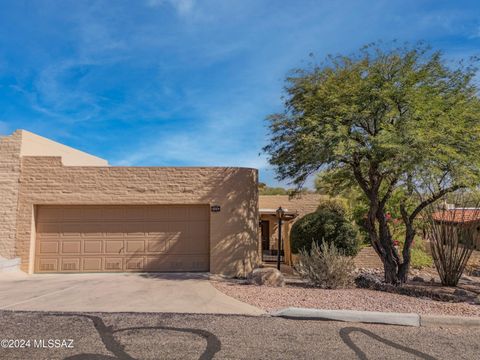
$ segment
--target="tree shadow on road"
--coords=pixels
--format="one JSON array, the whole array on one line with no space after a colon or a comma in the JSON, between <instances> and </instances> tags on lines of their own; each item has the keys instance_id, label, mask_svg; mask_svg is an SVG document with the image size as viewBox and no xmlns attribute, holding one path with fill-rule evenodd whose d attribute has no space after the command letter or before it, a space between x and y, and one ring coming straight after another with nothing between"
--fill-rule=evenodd
<instances>
[{"instance_id":1,"label":"tree shadow on road","mask_svg":"<svg viewBox=\"0 0 480 360\"><path fill-rule=\"evenodd\" d=\"M375 340L394 348L413 355L421 359L430 360L436 360L436 358L429 355L425 353L419 351L396 343L390 340L384 338L368 330L362 328L354 327L347 327L340 329L340 336L344 343L351 349L352 349L360 360L368 360L367 356L354 342L349 335L353 332L361 332Z\"/></svg>"},{"instance_id":2,"label":"tree shadow on road","mask_svg":"<svg viewBox=\"0 0 480 360\"><path fill-rule=\"evenodd\" d=\"M125 351L125 347L118 341L114 338L114 333L125 331L144 330L159 330L174 331L193 334L194 335L202 337L206 340L207 345L203 353L199 356L199 360L208 360L213 358L215 354L221 350L221 343L216 335L206 330L191 328L180 328L164 326L138 327L125 328L114 330L112 326L107 326L100 317L91 315L79 314L73 314L69 315L63 314L52 314L56 316L72 316L85 317L91 320L101 339L106 349L112 353L114 357L106 355L96 354L79 354L65 358L64 360L110 360L114 359L127 360L135 360L135 358L131 356Z\"/></svg>"}]
</instances>

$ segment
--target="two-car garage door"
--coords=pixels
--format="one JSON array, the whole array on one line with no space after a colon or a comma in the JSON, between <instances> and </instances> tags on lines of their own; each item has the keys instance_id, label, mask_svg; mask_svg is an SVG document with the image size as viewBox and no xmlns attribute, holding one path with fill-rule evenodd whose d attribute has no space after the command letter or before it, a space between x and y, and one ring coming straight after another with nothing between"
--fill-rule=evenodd
<instances>
[{"instance_id":1,"label":"two-car garage door","mask_svg":"<svg viewBox=\"0 0 480 360\"><path fill-rule=\"evenodd\" d=\"M38 206L36 218L35 272L111 272L134 271L209 271L209 207L205 205L153 205L151 206Z\"/></svg>"}]
</instances>

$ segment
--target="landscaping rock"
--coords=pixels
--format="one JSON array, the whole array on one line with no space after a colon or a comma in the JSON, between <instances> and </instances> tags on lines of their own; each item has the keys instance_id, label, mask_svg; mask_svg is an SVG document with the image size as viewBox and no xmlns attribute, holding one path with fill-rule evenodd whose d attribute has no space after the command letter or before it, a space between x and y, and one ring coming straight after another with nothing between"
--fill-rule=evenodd
<instances>
[{"instance_id":1,"label":"landscaping rock","mask_svg":"<svg viewBox=\"0 0 480 360\"><path fill-rule=\"evenodd\" d=\"M376 276L372 274L366 273L358 275L355 279L355 283L359 288L376 289L382 286L382 281Z\"/></svg>"},{"instance_id":2,"label":"landscaping rock","mask_svg":"<svg viewBox=\"0 0 480 360\"><path fill-rule=\"evenodd\" d=\"M480 277L480 267L479 269L473 270L470 275L472 276L479 277Z\"/></svg>"},{"instance_id":3,"label":"landscaping rock","mask_svg":"<svg viewBox=\"0 0 480 360\"><path fill-rule=\"evenodd\" d=\"M473 302L474 304L479 305L480 305L480 295L478 295L474 298Z\"/></svg>"},{"instance_id":4,"label":"landscaping rock","mask_svg":"<svg viewBox=\"0 0 480 360\"><path fill-rule=\"evenodd\" d=\"M412 279L412 281L417 282L425 282L424 278L423 278L420 276L414 276Z\"/></svg>"},{"instance_id":5,"label":"landscaping rock","mask_svg":"<svg viewBox=\"0 0 480 360\"><path fill-rule=\"evenodd\" d=\"M278 270L274 268L258 268L253 270L251 274L249 275L248 279L251 284L272 286L277 287L283 287L285 284L285 280L283 274Z\"/></svg>"},{"instance_id":6,"label":"landscaping rock","mask_svg":"<svg viewBox=\"0 0 480 360\"><path fill-rule=\"evenodd\" d=\"M454 296L464 297L469 295L469 291L468 293L466 290L458 288L459 289L455 289L455 291L453 293Z\"/></svg>"}]
</instances>

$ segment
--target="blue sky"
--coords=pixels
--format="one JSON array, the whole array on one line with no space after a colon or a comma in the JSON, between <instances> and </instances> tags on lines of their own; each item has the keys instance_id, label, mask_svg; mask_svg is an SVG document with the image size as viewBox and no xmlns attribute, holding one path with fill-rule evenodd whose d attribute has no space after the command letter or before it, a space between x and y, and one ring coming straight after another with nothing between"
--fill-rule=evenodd
<instances>
[{"instance_id":1,"label":"blue sky","mask_svg":"<svg viewBox=\"0 0 480 360\"><path fill-rule=\"evenodd\" d=\"M0 0L0 135L23 128L107 159L113 165L204 166L209 165L259 167L261 180L273 185L277 183L265 157L259 154L267 139L265 116L282 109L281 97L284 77L290 69L306 63L311 52L320 60L328 53L350 53L365 44L376 40L427 41L453 60L480 54L480 3L476 1L401 1L215 0L50 1Z\"/></svg>"}]
</instances>

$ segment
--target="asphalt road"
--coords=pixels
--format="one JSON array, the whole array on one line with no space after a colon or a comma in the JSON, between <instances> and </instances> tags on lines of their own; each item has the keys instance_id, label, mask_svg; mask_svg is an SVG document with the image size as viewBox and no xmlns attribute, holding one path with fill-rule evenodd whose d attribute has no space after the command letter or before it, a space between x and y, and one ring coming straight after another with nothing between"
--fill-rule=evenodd
<instances>
[{"instance_id":1,"label":"asphalt road","mask_svg":"<svg viewBox=\"0 0 480 360\"><path fill-rule=\"evenodd\" d=\"M0 315L0 339L3 346L13 346L13 348L0 348L0 359L87 359L91 360L124 359L324 359L480 359L480 329L444 328L421 328L329 322L309 320L291 320L264 316L256 317L228 315L148 314L120 313L66 314L2 311Z\"/></svg>"}]
</instances>

